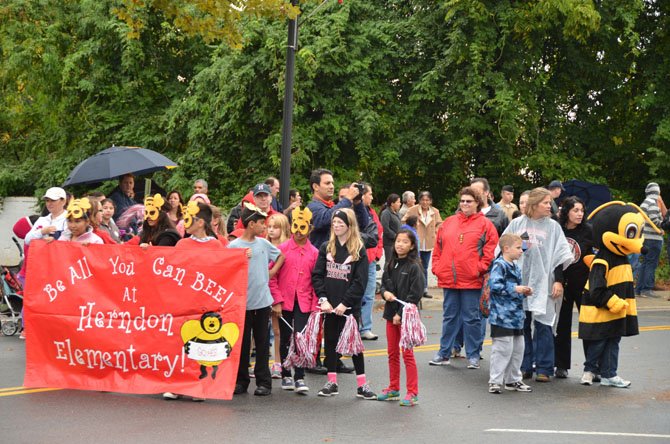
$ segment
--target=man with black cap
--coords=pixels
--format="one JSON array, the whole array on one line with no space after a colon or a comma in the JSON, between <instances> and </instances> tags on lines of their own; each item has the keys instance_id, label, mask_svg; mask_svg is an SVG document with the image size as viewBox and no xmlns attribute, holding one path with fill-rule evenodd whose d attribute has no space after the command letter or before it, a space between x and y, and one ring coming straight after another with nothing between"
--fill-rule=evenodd
<instances>
[{"instance_id":1,"label":"man with black cap","mask_svg":"<svg viewBox=\"0 0 670 444\"><path fill-rule=\"evenodd\" d=\"M510 185L504 185L501 190L501 199L498 203L502 210L506 215L510 221L513 219L513 215L515 211L518 211L518 207L513 203L514 195L514 188Z\"/></svg>"},{"instance_id":2,"label":"man with black cap","mask_svg":"<svg viewBox=\"0 0 670 444\"><path fill-rule=\"evenodd\" d=\"M551 202L551 211L553 219L557 220L558 214L559 209L556 201L564 190L562 183L558 180L552 180L546 188L550 191L552 199Z\"/></svg>"},{"instance_id":3,"label":"man with black cap","mask_svg":"<svg viewBox=\"0 0 670 444\"><path fill-rule=\"evenodd\" d=\"M273 214L278 213L271 207L272 197L270 187L264 183L256 184L249 193L242 198L242 205L246 202L256 205L260 210L267 214L268 217ZM239 218L235 223L235 229L244 229L243 221Z\"/></svg>"}]
</instances>

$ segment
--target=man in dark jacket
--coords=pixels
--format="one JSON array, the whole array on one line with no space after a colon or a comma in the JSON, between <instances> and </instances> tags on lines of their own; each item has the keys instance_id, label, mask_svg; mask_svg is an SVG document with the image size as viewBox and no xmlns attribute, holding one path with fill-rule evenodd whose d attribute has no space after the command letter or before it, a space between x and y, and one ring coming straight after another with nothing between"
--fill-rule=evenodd
<instances>
[{"instance_id":1,"label":"man in dark jacket","mask_svg":"<svg viewBox=\"0 0 670 444\"><path fill-rule=\"evenodd\" d=\"M129 173L119 177L119 185L107 196L115 203L115 211L113 217L115 220L119 218L127 208L138 203L134 199L135 195L134 190L134 175Z\"/></svg>"},{"instance_id":2,"label":"man in dark jacket","mask_svg":"<svg viewBox=\"0 0 670 444\"><path fill-rule=\"evenodd\" d=\"M313 194L312 200L307 206L312 213L312 223L313 227L310 237L310 242L318 249L323 243L328 241L330 234L332 215L340 208L353 208L357 219L366 248L370 248L376 245L377 234L375 232L375 245L370 245L365 235L370 224L370 218L361 200L360 192L356 184L351 184L341 200L336 205L333 201L335 187L332 172L325 169L318 169L313 171L310 177L310 184Z\"/></svg>"},{"instance_id":3,"label":"man in dark jacket","mask_svg":"<svg viewBox=\"0 0 670 444\"><path fill-rule=\"evenodd\" d=\"M481 209L481 211L494 225L499 237L503 233L509 223L509 219L502 209L497 206L490 198L490 187L487 178L475 178L471 180L470 186L483 196L484 204Z\"/></svg>"}]
</instances>

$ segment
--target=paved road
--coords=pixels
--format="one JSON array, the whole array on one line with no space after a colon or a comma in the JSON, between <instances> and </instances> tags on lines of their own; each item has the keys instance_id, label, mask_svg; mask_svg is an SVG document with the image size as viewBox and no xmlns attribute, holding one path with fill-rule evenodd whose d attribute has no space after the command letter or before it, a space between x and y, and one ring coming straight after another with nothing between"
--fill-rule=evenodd
<instances>
[{"instance_id":1,"label":"paved road","mask_svg":"<svg viewBox=\"0 0 670 444\"><path fill-rule=\"evenodd\" d=\"M640 323L644 330L639 336L622 339L619 374L633 381L631 389L615 389L597 386L585 387L578 384L583 360L580 341L573 339L573 365L568 379L545 384L533 383L534 393L487 394L489 340L485 346L481 370L467 370L463 359L448 367L431 367L426 364L438 346L440 328L439 291L433 291L437 298L424 304L423 318L429 333L429 343L416 351L419 368L420 405L413 408L401 408L396 404L355 399L355 377L340 375L340 395L331 399L319 398L315 394L325 381L325 377L309 375L308 382L312 390L307 397L281 391L276 381L272 397L259 398L249 395L238 397L229 402L164 401L158 396L141 396L68 390L59 390L24 394L15 388L21 386L24 367L24 343L16 337L0 338L0 443L66 442L70 443L159 442L272 442L420 442L453 441L511 443L523 441L586 443L670 442L670 303L664 299L641 300ZM366 371L374 389L381 390L388 380L383 334L379 341L366 343ZM375 313L376 332L382 333L380 315Z\"/></svg>"}]
</instances>

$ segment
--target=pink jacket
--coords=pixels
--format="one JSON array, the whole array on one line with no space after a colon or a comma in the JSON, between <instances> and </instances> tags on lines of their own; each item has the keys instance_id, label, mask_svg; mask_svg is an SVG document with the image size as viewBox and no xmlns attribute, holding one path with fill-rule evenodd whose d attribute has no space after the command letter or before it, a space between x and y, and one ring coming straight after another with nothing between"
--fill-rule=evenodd
<instances>
[{"instance_id":1,"label":"pink jacket","mask_svg":"<svg viewBox=\"0 0 670 444\"><path fill-rule=\"evenodd\" d=\"M312 285L311 277L318 255L318 251L309 241L301 248L292 238L278 246L285 258L285 262L278 272L270 281L270 288L273 298L273 304L282 303L282 309L286 311L293 311L296 298L297 298L300 309L305 314L316 310L318 300Z\"/></svg>"}]
</instances>

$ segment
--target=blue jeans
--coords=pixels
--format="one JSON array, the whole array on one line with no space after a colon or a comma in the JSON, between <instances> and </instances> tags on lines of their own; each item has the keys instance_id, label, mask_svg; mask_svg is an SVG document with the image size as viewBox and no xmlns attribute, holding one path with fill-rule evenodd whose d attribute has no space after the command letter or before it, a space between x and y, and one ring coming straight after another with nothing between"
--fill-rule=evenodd
<instances>
[{"instance_id":1,"label":"blue jeans","mask_svg":"<svg viewBox=\"0 0 670 444\"><path fill-rule=\"evenodd\" d=\"M432 254L432 251L419 251L420 257L423 267L424 271L425 285L425 290L427 290L428 286L428 269Z\"/></svg>"},{"instance_id":2,"label":"blue jeans","mask_svg":"<svg viewBox=\"0 0 670 444\"><path fill-rule=\"evenodd\" d=\"M462 327L463 331L464 341L467 359L471 360L479 360L479 344L481 337L481 318L479 310L479 297L481 293L481 289L469 289L465 290L453 289L443 289L444 300L443 303L443 313L442 332L440 340L440 347L439 354L445 358L449 358L457 336Z\"/></svg>"},{"instance_id":3,"label":"blue jeans","mask_svg":"<svg viewBox=\"0 0 670 444\"><path fill-rule=\"evenodd\" d=\"M361 323L360 332L371 331L372 329L372 312L376 286L376 262L372 261L369 265L367 285L362 299L361 316Z\"/></svg>"},{"instance_id":4,"label":"blue jeans","mask_svg":"<svg viewBox=\"0 0 670 444\"><path fill-rule=\"evenodd\" d=\"M597 374L599 373L603 378L611 378L617 375L619 348L620 337L598 340L585 340L586 356L586 360L584 366L584 370Z\"/></svg>"},{"instance_id":5,"label":"blue jeans","mask_svg":"<svg viewBox=\"0 0 670 444\"><path fill-rule=\"evenodd\" d=\"M638 267L638 279L635 291L639 294L644 291L648 291L653 290L655 283L655 273L659 260L663 245L663 240L648 240L650 239L644 241L644 245L647 249L647 253L641 256L641 262Z\"/></svg>"},{"instance_id":6,"label":"blue jeans","mask_svg":"<svg viewBox=\"0 0 670 444\"><path fill-rule=\"evenodd\" d=\"M524 356L521 367L523 373L533 373L533 364L535 364L535 370L537 374L543 374L549 376L553 376L554 372L554 337L552 327L532 320L532 313L527 311L524 323L524 335L525 345ZM534 335L531 336L531 322L534 326Z\"/></svg>"}]
</instances>

